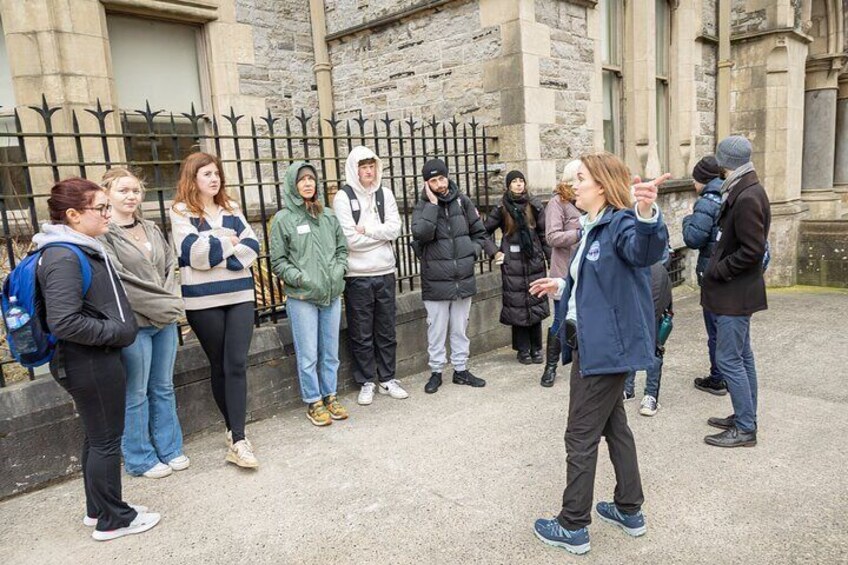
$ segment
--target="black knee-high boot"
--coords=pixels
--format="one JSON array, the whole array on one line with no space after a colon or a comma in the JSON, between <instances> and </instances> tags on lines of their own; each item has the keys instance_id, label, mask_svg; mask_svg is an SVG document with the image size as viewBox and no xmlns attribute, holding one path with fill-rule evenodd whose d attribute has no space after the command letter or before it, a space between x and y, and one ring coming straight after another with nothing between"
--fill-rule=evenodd
<instances>
[{"instance_id":1,"label":"black knee-high boot","mask_svg":"<svg viewBox=\"0 0 848 565\"><path fill-rule=\"evenodd\" d=\"M557 365L560 363L561 345L558 335L549 330L546 348L546 363L544 372L541 378L541 386L548 387L552 387L555 381Z\"/></svg>"}]
</instances>

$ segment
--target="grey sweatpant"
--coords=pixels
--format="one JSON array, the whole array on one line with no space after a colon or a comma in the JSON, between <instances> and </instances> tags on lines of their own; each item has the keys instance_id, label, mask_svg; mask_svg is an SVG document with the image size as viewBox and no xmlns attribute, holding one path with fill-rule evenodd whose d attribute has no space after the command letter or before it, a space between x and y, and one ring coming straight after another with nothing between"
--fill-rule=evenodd
<instances>
[{"instance_id":1,"label":"grey sweatpant","mask_svg":"<svg viewBox=\"0 0 848 565\"><path fill-rule=\"evenodd\" d=\"M466 370L469 353L470 341L466 335L466 331L472 301L472 297L450 301L423 301L427 312L429 365L432 372L442 372L447 362L446 353L446 339L450 330L451 363L456 371Z\"/></svg>"}]
</instances>

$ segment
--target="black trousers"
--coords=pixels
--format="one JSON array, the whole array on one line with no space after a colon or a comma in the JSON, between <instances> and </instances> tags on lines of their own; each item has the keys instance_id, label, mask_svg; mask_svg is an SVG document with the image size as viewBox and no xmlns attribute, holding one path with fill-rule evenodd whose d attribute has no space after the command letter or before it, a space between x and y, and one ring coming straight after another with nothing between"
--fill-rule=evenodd
<instances>
[{"instance_id":1,"label":"black trousers","mask_svg":"<svg viewBox=\"0 0 848 565\"><path fill-rule=\"evenodd\" d=\"M541 322L530 326L511 326L512 330L512 346L515 351L521 351L525 352L538 351L542 350L542 333Z\"/></svg>"},{"instance_id":2,"label":"black trousers","mask_svg":"<svg viewBox=\"0 0 848 565\"><path fill-rule=\"evenodd\" d=\"M227 427L232 433L234 443L245 439L245 431L247 392L246 372L247 358L252 337L254 320L254 302L249 302L200 310L190 310L186 312L188 322L196 335L210 363L211 373L211 385L214 399L225 421Z\"/></svg>"},{"instance_id":3,"label":"black trousers","mask_svg":"<svg viewBox=\"0 0 848 565\"><path fill-rule=\"evenodd\" d=\"M353 376L358 384L375 381L386 382L395 378L396 360L396 300L395 277L393 273L381 276L365 277L346 277L345 282L344 302L348 336L352 359Z\"/></svg>"},{"instance_id":4,"label":"black trousers","mask_svg":"<svg viewBox=\"0 0 848 565\"><path fill-rule=\"evenodd\" d=\"M570 530L577 530L590 524L599 441L602 435L606 437L610 458L614 468L616 479L614 502L621 511L628 514L638 512L644 500L634 438L628 425L623 403L623 395L626 373L585 377L580 376L579 354L575 350L572 363L568 420L565 438L567 457L567 485L564 492L562 509L557 518L561 526Z\"/></svg>"},{"instance_id":5,"label":"black trousers","mask_svg":"<svg viewBox=\"0 0 848 565\"><path fill-rule=\"evenodd\" d=\"M122 498L121 467L121 442L124 426L126 394L126 381L120 350L86 346L62 341L61 350L64 378L55 379L72 397L83 426L85 436L81 458L86 500L86 516L98 518L96 530L107 531L127 526L134 520L137 514Z\"/></svg>"}]
</instances>

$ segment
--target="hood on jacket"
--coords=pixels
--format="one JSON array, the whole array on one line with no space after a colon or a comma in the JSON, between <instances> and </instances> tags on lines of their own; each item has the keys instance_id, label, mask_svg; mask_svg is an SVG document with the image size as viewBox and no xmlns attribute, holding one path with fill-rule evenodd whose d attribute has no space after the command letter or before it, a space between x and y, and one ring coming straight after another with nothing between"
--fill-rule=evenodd
<instances>
[{"instance_id":1,"label":"hood on jacket","mask_svg":"<svg viewBox=\"0 0 848 565\"><path fill-rule=\"evenodd\" d=\"M357 192L361 194L366 195L373 193L381 186L383 166L381 159L370 149L364 146L357 146L352 149L347 158L345 168L345 177L346 183L352 187ZM371 187L367 189L361 185L358 175L358 166L361 161L372 159L376 161L376 174L374 183Z\"/></svg>"},{"instance_id":2,"label":"hood on jacket","mask_svg":"<svg viewBox=\"0 0 848 565\"><path fill-rule=\"evenodd\" d=\"M285 206L291 210L297 210L299 209L305 213L305 206L304 201L297 189L296 184L297 176L300 170L306 167L313 169L316 175L316 191L314 199L323 201L323 191L319 180L317 177L317 168L312 164L305 161L296 161L289 166L285 174L283 195Z\"/></svg>"},{"instance_id":3,"label":"hood on jacket","mask_svg":"<svg viewBox=\"0 0 848 565\"><path fill-rule=\"evenodd\" d=\"M700 197L709 192L717 194L720 194L721 190L724 180L719 177L716 177L708 182L701 191Z\"/></svg>"},{"instance_id":4,"label":"hood on jacket","mask_svg":"<svg viewBox=\"0 0 848 565\"><path fill-rule=\"evenodd\" d=\"M105 252L100 242L96 239L81 233L64 224L58 224L44 223L41 227L41 231L33 236L32 240L38 250L49 244L60 243L70 243L81 247L85 247L105 257Z\"/></svg>"}]
</instances>

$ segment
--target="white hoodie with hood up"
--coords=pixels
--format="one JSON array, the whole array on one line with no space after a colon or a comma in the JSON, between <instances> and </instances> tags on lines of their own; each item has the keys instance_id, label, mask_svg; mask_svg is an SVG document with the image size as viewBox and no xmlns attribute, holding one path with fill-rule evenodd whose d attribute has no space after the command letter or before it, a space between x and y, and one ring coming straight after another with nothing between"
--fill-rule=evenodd
<instances>
[{"instance_id":1,"label":"white hoodie with hood up","mask_svg":"<svg viewBox=\"0 0 848 565\"><path fill-rule=\"evenodd\" d=\"M347 241L349 250L347 277L357 277L380 276L395 272L396 266L393 243L401 234L401 221L395 199L391 191L381 186L383 165L381 161L373 151L363 146L357 146L351 151L346 160L345 175L346 183L352 187L356 195L360 211L359 225L365 228L365 234L358 233L353 218L350 200L344 191L339 190L334 197L333 208ZM358 165L362 160L374 159L376 163L376 174L374 184L368 188L361 186L358 175ZM384 202L385 222L381 224L376 204L376 190L383 190Z\"/></svg>"}]
</instances>

